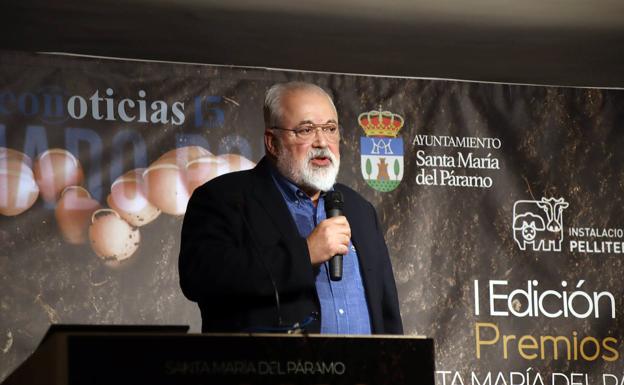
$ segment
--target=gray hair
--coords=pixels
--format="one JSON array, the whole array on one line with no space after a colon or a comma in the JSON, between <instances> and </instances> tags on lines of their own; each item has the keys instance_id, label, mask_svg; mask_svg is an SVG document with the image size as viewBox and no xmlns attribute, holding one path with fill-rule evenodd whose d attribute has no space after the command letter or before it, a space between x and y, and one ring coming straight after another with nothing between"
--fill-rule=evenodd
<instances>
[{"instance_id":1,"label":"gray hair","mask_svg":"<svg viewBox=\"0 0 624 385\"><path fill-rule=\"evenodd\" d=\"M265 94L264 107L264 117L265 127L268 128L280 125L282 114L282 106L281 104L283 96L291 92L303 90L306 91L316 92L325 95L336 112L336 108L330 95L322 88L314 84L300 81L295 81L291 82L274 84Z\"/></svg>"}]
</instances>

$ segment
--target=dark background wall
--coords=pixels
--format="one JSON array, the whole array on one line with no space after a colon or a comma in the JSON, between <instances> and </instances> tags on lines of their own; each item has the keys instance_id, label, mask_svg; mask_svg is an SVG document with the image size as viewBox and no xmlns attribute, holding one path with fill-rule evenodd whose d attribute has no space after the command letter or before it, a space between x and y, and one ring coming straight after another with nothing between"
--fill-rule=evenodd
<instances>
[{"instance_id":1,"label":"dark background wall","mask_svg":"<svg viewBox=\"0 0 624 385\"><path fill-rule=\"evenodd\" d=\"M624 2L617 0L526 0L522 1L492 0L457 1L449 0L404 0L386 1L358 0L298 2L278 0L260 2L243 0L221 1L184 0L175 2L155 0L131 1L109 0L82 1L6 0L0 3L0 49L11 50L64 52L131 58L353 73L524 83L611 87L624 87Z\"/></svg>"}]
</instances>

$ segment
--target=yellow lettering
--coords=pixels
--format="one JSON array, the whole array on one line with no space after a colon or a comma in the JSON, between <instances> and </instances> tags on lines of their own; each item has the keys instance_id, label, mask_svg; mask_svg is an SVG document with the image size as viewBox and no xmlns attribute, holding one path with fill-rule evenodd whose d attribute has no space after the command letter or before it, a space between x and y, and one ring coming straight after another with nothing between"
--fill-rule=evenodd
<instances>
[{"instance_id":1,"label":"yellow lettering","mask_svg":"<svg viewBox=\"0 0 624 385\"><path fill-rule=\"evenodd\" d=\"M516 335L505 335L503 337L503 341L504 353L503 355L504 359L508 359L509 355L508 354L508 344L509 340L514 340L516 339Z\"/></svg>"},{"instance_id":2,"label":"yellow lettering","mask_svg":"<svg viewBox=\"0 0 624 385\"><path fill-rule=\"evenodd\" d=\"M606 337L602 342L603 348L614 354L611 356L607 356L603 353L602 358L606 361L612 362L619 359L619 353L615 347L609 345L608 342L611 342L617 345L617 341L615 338L611 337Z\"/></svg>"},{"instance_id":3,"label":"yellow lettering","mask_svg":"<svg viewBox=\"0 0 624 385\"><path fill-rule=\"evenodd\" d=\"M524 359L531 360L535 359L538 355L535 353L529 354L525 353L525 349L533 349L533 350L538 348L538 344L536 339L532 336L528 335L524 335L519 339L518 344L518 352ZM529 341L528 343L525 341Z\"/></svg>"},{"instance_id":4,"label":"yellow lettering","mask_svg":"<svg viewBox=\"0 0 624 385\"><path fill-rule=\"evenodd\" d=\"M480 359L481 357L481 345L494 345L499 339L500 335L498 327L492 323L479 323L478 321L475 325L475 332L476 344L477 358ZM493 329L495 333L495 337L493 339L485 340L481 339L481 328L488 328Z\"/></svg>"},{"instance_id":5,"label":"yellow lettering","mask_svg":"<svg viewBox=\"0 0 624 385\"><path fill-rule=\"evenodd\" d=\"M540 355L541 359L545 359L546 341L552 342L553 358L555 360L559 358L558 345L559 342L565 342L567 354L567 359L570 360L571 358L571 347L569 339L563 336L541 336L540 339L541 351Z\"/></svg>"},{"instance_id":6,"label":"yellow lettering","mask_svg":"<svg viewBox=\"0 0 624 385\"><path fill-rule=\"evenodd\" d=\"M600 354L600 345L597 339L589 336L582 339L580 345L580 351L582 358L588 361L592 361L596 359L597 359ZM587 342L591 342L594 344L595 348L595 352L594 354L590 356L586 355L584 347Z\"/></svg>"}]
</instances>

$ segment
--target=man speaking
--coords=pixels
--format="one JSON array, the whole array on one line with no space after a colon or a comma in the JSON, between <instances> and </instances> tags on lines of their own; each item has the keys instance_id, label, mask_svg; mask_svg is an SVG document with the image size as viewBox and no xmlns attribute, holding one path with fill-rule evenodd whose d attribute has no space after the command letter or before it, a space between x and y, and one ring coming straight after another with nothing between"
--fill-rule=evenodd
<instances>
[{"instance_id":1,"label":"man speaking","mask_svg":"<svg viewBox=\"0 0 624 385\"><path fill-rule=\"evenodd\" d=\"M340 161L339 145L340 139L337 111L330 96L321 88L310 83L292 82L274 85L267 91L264 104L265 131L264 138L266 155L253 170L227 174L214 179L195 190L189 202L183 224L179 262L180 285L187 298L197 302L202 312L202 332L251 331L288 332L295 330L337 334L402 334L402 325L393 273L382 231L373 206L350 188L335 183Z\"/></svg>"}]
</instances>

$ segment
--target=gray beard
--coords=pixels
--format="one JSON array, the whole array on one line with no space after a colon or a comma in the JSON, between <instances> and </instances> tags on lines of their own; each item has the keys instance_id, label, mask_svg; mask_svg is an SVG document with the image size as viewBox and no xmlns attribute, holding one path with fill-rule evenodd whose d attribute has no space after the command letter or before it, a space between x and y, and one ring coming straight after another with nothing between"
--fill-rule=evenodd
<instances>
[{"instance_id":1,"label":"gray beard","mask_svg":"<svg viewBox=\"0 0 624 385\"><path fill-rule=\"evenodd\" d=\"M280 148L280 153L277 158L276 166L279 172L298 186L304 190L323 191L327 191L331 189L335 183L339 168L339 160L328 148L318 149L310 149L302 164L298 164L292 161L293 157L288 150L282 152L283 148ZM332 163L326 167L318 167L311 165L309 161L318 156L328 157Z\"/></svg>"}]
</instances>

